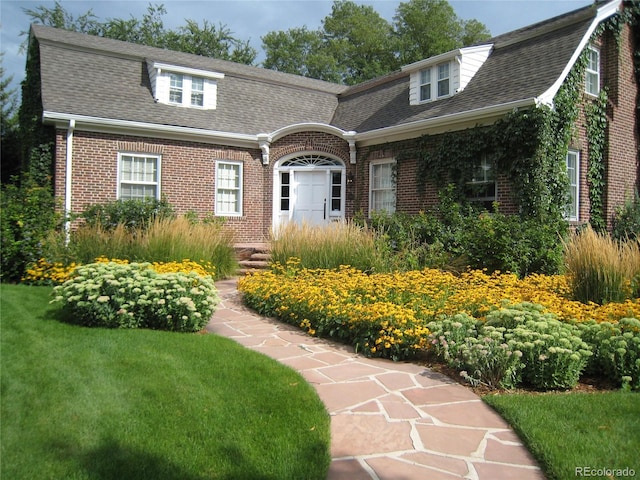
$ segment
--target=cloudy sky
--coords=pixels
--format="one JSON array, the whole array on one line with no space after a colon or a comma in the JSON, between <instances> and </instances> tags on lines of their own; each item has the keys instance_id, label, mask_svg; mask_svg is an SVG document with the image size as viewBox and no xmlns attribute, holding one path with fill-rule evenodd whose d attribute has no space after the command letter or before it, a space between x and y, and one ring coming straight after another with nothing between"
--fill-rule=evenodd
<instances>
[{"instance_id":1,"label":"cloudy sky","mask_svg":"<svg viewBox=\"0 0 640 480\"><path fill-rule=\"evenodd\" d=\"M101 22L110 18L142 18L149 4L163 4L168 12L162 19L166 28L172 29L185 24L185 19L192 19L201 24L204 19L217 26L221 24L226 25L236 38L249 41L259 53L258 61L263 59L261 37L271 31L285 30L306 25L310 30L320 27L323 19L331 12L332 0L162 0L147 1L131 0L126 1L112 0L60 0L61 5L76 18L91 9ZM494 36L591 4L593 0L449 0L457 15L464 20L476 19L485 24ZM3 62L6 77L12 75L17 86L24 76L25 58L19 46L26 38L20 33L28 31L30 18L24 13L25 9L34 9L41 5L52 9L55 1L0 0L0 49L5 52ZM371 5L384 18L391 21L400 2L396 0L379 0L359 1L355 3Z\"/></svg>"}]
</instances>

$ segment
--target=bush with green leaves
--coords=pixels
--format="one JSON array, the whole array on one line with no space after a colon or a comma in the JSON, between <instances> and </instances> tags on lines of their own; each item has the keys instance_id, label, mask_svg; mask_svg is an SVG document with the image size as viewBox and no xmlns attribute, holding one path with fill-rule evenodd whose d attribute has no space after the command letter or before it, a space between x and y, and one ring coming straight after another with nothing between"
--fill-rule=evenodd
<instances>
[{"instance_id":1,"label":"bush with green leaves","mask_svg":"<svg viewBox=\"0 0 640 480\"><path fill-rule=\"evenodd\" d=\"M156 219L169 218L174 217L174 212L172 207L166 199L159 200L147 197L143 199L118 200L89 206L84 209L80 216L84 220L86 224L92 227L99 226L108 231L115 229L119 225L123 225L126 229L131 230L147 226Z\"/></svg>"},{"instance_id":2,"label":"bush with green leaves","mask_svg":"<svg viewBox=\"0 0 640 480\"><path fill-rule=\"evenodd\" d=\"M461 312L451 317L429 323L428 327L431 332L429 337L434 353L451 367L461 371L461 376L475 386L482 384L494 388L513 388L519 383L520 375L523 366L520 360L521 352L512 349L505 339L505 328L484 325L479 321Z\"/></svg>"},{"instance_id":3,"label":"bush with green leaves","mask_svg":"<svg viewBox=\"0 0 640 480\"><path fill-rule=\"evenodd\" d=\"M11 184L3 185L0 195L0 253L1 261L0 280L5 281L19 281L29 266L43 256L44 240L56 225L57 219L55 212L55 202L50 185L40 185L27 174L14 178Z\"/></svg>"},{"instance_id":4,"label":"bush with green leaves","mask_svg":"<svg viewBox=\"0 0 640 480\"><path fill-rule=\"evenodd\" d=\"M636 190L634 197L628 198L623 205L617 208L613 220L613 225L612 234L614 238L618 240L635 239L640 238L640 196Z\"/></svg>"},{"instance_id":5,"label":"bush with green leaves","mask_svg":"<svg viewBox=\"0 0 640 480\"><path fill-rule=\"evenodd\" d=\"M640 320L633 318L623 318L617 323L602 322L598 323L594 321L578 323L577 326L581 332L583 340L590 345L594 353L589 363L588 368L589 373L602 376L613 381L620 386L626 386L635 390L640 390Z\"/></svg>"},{"instance_id":6,"label":"bush with green leaves","mask_svg":"<svg viewBox=\"0 0 640 480\"><path fill-rule=\"evenodd\" d=\"M558 321L556 315L544 311L543 307L529 302L505 307L491 311L484 322L462 314L429 323L430 338L434 353L452 367L462 371L461 375L474 385L483 384L493 388L511 388L522 385L544 390L572 388L576 385L592 353L590 347L581 337L577 326Z\"/></svg>"},{"instance_id":7,"label":"bush with green leaves","mask_svg":"<svg viewBox=\"0 0 640 480\"><path fill-rule=\"evenodd\" d=\"M55 297L52 303L61 304L63 318L68 322L93 327L120 328L145 328L185 332L193 332L201 330L206 324L215 310L218 300L217 292L212 278L200 276L194 273L157 273L146 263L123 264L111 262L89 264L77 267L72 278L61 285L54 288Z\"/></svg>"},{"instance_id":8,"label":"bush with green leaves","mask_svg":"<svg viewBox=\"0 0 640 480\"><path fill-rule=\"evenodd\" d=\"M577 329L571 325L555 320L530 320L511 330L505 336L514 348L520 350L523 354L522 359L524 366L522 373L522 383L540 390L554 389L571 389L577 384L583 372L592 353L589 345L582 340Z\"/></svg>"}]
</instances>

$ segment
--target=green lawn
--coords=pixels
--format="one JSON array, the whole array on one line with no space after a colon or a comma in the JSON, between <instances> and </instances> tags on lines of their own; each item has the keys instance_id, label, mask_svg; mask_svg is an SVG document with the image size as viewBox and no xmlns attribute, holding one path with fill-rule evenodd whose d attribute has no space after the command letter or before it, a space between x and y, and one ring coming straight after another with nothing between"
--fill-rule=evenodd
<instances>
[{"instance_id":1,"label":"green lawn","mask_svg":"<svg viewBox=\"0 0 640 480\"><path fill-rule=\"evenodd\" d=\"M2 284L0 288L1 308L1 479L174 479L187 480L214 479L325 479L330 461L330 419L313 388L297 373L275 361L215 335L186 334L144 330L114 330L85 328L56 321L54 308L48 305L50 288Z\"/></svg>"},{"instance_id":2,"label":"green lawn","mask_svg":"<svg viewBox=\"0 0 640 480\"><path fill-rule=\"evenodd\" d=\"M616 392L586 393L509 394L484 396L484 400L493 407L512 425L541 465L549 480L561 480L584 477L609 479L613 478L640 477L640 393ZM597 475L597 469L609 469L613 472L602 472L604 476ZM621 472L616 475L615 469L628 469L626 474ZM576 468L584 468L578 476ZM585 475L585 468L589 468L589 475ZM629 470L634 470L635 475L630 475Z\"/></svg>"}]
</instances>

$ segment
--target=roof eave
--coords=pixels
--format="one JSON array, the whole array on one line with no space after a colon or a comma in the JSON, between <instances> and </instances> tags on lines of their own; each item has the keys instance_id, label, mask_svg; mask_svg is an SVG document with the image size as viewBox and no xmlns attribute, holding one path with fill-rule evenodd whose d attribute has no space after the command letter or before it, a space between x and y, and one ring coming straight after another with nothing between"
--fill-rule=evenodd
<instances>
[{"instance_id":1,"label":"roof eave","mask_svg":"<svg viewBox=\"0 0 640 480\"><path fill-rule=\"evenodd\" d=\"M355 139L359 146L366 146L405 140L418 137L425 134L459 130L483 124L490 124L511 111L522 108L535 107L541 102L536 98L528 98L519 100L437 117L407 123L390 127L385 127L355 134Z\"/></svg>"},{"instance_id":2,"label":"roof eave","mask_svg":"<svg viewBox=\"0 0 640 480\"><path fill-rule=\"evenodd\" d=\"M102 133L124 134L136 136L154 136L161 138L176 140L193 141L211 144L219 144L244 148L258 148L258 140L257 135L244 134L194 128L115 119L88 116L48 111L43 111L43 123L64 129L68 128L70 121L75 121L75 130L81 130Z\"/></svg>"}]
</instances>

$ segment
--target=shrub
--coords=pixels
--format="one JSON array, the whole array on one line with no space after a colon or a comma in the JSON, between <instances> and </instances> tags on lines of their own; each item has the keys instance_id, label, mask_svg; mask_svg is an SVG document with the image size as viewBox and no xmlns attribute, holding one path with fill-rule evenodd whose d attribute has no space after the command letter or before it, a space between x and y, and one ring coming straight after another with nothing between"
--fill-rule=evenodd
<instances>
[{"instance_id":1,"label":"shrub","mask_svg":"<svg viewBox=\"0 0 640 480\"><path fill-rule=\"evenodd\" d=\"M636 239L640 238L640 196L636 190L634 197L630 198L627 198L623 206L617 208L613 221L612 235L616 240Z\"/></svg>"},{"instance_id":2,"label":"shrub","mask_svg":"<svg viewBox=\"0 0 640 480\"><path fill-rule=\"evenodd\" d=\"M49 186L41 186L25 174L21 179L15 178L13 184L3 185L0 195L0 255L1 259L0 280L5 281L19 281L28 266L43 256L43 240L56 224L57 218L54 213L55 201Z\"/></svg>"},{"instance_id":3,"label":"shrub","mask_svg":"<svg viewBox=\"0 0 640 480\"><path fill-rule=\"evenodd\" d=\"M436 354L451 366L462 371L461 375L474 385L483 384L493 388L499 387L510 388L523 384L540 389L574 388L591 355L590 346L581 339L577 327L558 321L553 314L544 312L542 307L528 302L493 310L486 316L486 322L480 322L462 313L444 320L429 323L428 327L431 331L430 338Z\"/></svg>"},{"instance_id":4,"label":"shrub","mask_svg":"<svg viewBox=\"0 0 640 480\"><path fill-rule=\"evenodd\" d=\"M568 279L573 298L583 303L594 302L600 304L611 302L621 302L630 297L632 293L634 282L640 275L640 240L630 240L626 242L618 242L607 234L599 234L589 227L572 235L569 241L565 246L565 260Z\"/></svg>"},{"instance_id":5,"label":"shrub","mask_svg":"<svg viewBox=\"0 0 640 480\"><path fill-rule=\"evenodd\" d=\"M521 278L531 273L553 274L558 272L562 263L563 253L561 237L566 230L566 225L562 224L541 223L537 221L522 219L520 216L486 212L468 219L468 225L462 236L461 245L471 268L482 269L486 268L490 271L508 271L516 274Z\"/></svg>"},{"instance_id":6,"label":"shrub","mask_svg":"<svg viewBox=\"0 0 640 480\"><path fill-rule=\"evenodd\" d=\"M539 321L530 320L508 332L505 336L513 347L523 353L522 360L524 367L522 373L522 383L538 389L569 389L575 387L592 353L588 345L580 338L578 330L573 326L556 320L547 319Z\"/></svg>"},{"instance_id":7,"label":"shrub","mask_svg":"<svg viewBox=\"0 0 640 480\"><path fill-rule=\"evenodd\" d=\"M99 227L107 231L111 231L120 225L129 230L147 226L151 222L157 218L170 218L174 216L173 209L165 199L159 200L150 197L143 199L117 200L116 201L93 205L86 207L80 216L88 226Z\"/></svg>"},{"instance_id":8,"label":"shrub","mask_svg":"<svg viewBox=\"0 0 640 480\"><path fill-rule=\"evenodd\" d=\"M590 345L594 353L589 363L589 372L596 375L601 375L613 381L622 386L627 385L634 390L640 390L640 320L633 318L624 318L615 323L604 322L600 323L593 321L576 324L581 332L583 340Z\"/></svg>"},{"instance_id":9,"label":"shrub","mask_svg":"<svg viewBox=\"0 0 640 480\"><path fill-rule=\"evenodd\" d=\"M67 321L85 326L115 328L146 328L187 332L193 332L202 329L213 313L218 301L217 293L212 278L199 276L195 273L158 273L150 268L150 264L125 264L111 262L107 263L95 263L77 267L74 272L74 276L63 284L54 288L55 299L51 302L62 304L62 313Z\"/></svg>"}]
</instances>

